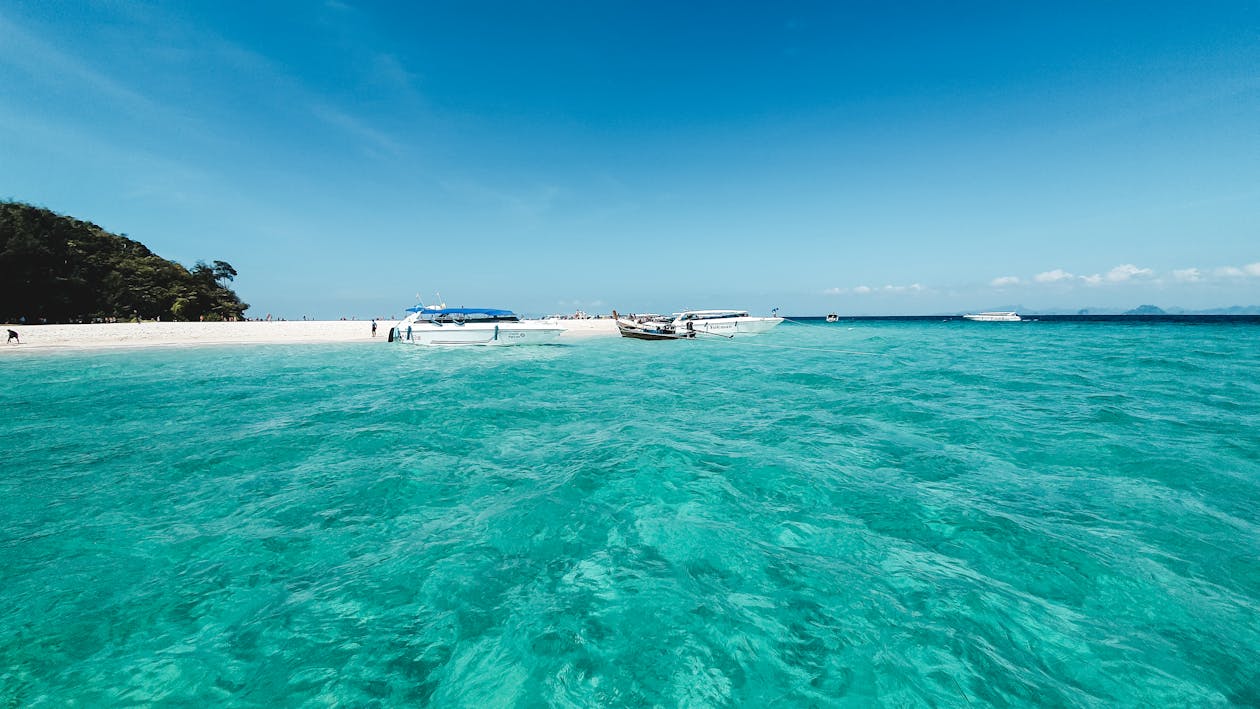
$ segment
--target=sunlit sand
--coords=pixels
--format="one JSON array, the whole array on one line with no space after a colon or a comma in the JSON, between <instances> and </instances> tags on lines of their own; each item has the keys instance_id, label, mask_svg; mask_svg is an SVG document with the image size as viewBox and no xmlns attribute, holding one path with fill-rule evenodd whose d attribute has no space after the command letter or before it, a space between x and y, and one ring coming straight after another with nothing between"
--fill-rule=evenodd
<instances>
[{"instance_id":1,"label":"sunlit sand","mask_svg":"<svg viewBox=\"0 0 1260 709\"><path fill-rule=\"evenodd\" d=\"M391 321L378 321L376 335L372 334L371 322L362 320L346 321L328 321L160 322L91 324L26 325L7 325L19 333L20 343L6 344L0 351L15 351L69 349L100 349L130 347L249 344L385 342L390 328L395 324ZM553 321L565 328L564 339L617 334L614 320L608 319L591 319L575 320L560 319Z\"/></svg>"}]
</instances>

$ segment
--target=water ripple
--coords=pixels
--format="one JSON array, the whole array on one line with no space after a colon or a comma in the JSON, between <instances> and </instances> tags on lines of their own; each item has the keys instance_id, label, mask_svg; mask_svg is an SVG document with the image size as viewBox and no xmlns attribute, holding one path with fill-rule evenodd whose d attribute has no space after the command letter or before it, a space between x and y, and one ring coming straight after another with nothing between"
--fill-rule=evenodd
<instances>
[{"instance_id":1,"label":"water ripple","mask_svg":"<svg viewBox=\"0 0 1260 709\"><path fill-rule=\"evenodd\" d=\"M593 340L571 346L480 352L358 346L239 347L12 357L2 362L14 402L2 427L14 455L0 481L0 701L11 705L294 704L482 706L722 705L1260 705L1260 443L1260 328L1064 323L985 328L962 322L825 328L786 327L741 345Z\"/></svg>"}]
</instances>

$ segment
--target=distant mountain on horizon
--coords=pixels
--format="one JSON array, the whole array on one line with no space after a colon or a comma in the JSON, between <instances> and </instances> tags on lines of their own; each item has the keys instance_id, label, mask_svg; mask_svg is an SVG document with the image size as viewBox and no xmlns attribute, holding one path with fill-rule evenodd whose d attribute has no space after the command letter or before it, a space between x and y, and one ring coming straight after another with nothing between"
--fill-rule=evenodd
<instances>
[{"instance_id":1,"label":"distant mountain on horizon","mask_svg":"<svg viewBox=\"0 0 1260 709\"><path fill-rule=\"evenodd\" d=\"M1119 308L1093 307L1078 309L1033 309L1016 306L1009 306L1001 308L986 308L984 312L1002 312L1013 311L1024 317L1049 316L1133 316L1137 317L1182 316L1240 316L1253 317L1260 316L1260 305L1233 306L1194 310L1177 307L1162 308L1158 306L1146 304L1127 310ZM849 313L839 312L840 318L959 318L966 314L980 312L982 310L970 310L966 311L941 311L911 315L896 315L868 313ZM813 315L796 315L784 316L791 318L823 318L822 313Z\"/></svg>"},{"instance_id":2,"label":"distant mountain on horizon","mask_svg":"<svg viewBox=\"0 0 1260 709\"><path fill-rule=\"evenodd\" d=\"M1175 306L1163 307L1152 305L1141 305L1136 308L1126 310L1118 308L1092 307L1074 310L1058 309L1019 311L1022 314L1067 315L1260 315L1260 305L1240 305L1203 309L1187 309Z\"/></svg>"},{"instance_id":3,"label":"distant mountain on horizon","mask_svg":"<svg viewBox=\"0 0 1260 709\"><path fill-rule=\"evenodd\" d=\"M1153 316L1165 315L1174 316L1218 315L1225 316L1260 316L1260 305L1237 305L1204 309L1188 309L1174 306L1162 307L1150 304L1145 304L1129 309L1115 307L1089 307L1077 309L1050 308L1046 309L1029 308L1017 305L1011 305L982 309L986 311L1003 312L1012 311L1024 316L1049 315L1102 315L1113 316L1120 315ZM971 313L982 312L974 308L973 310L926 313L920 317L956 317Z\"/></svg>"}]
</instances>

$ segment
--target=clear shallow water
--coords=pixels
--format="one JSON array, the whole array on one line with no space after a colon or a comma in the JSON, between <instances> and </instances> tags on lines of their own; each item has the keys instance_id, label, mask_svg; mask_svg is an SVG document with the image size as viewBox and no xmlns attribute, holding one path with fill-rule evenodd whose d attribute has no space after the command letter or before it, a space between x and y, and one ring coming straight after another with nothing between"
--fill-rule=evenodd
<instances>
[{"instance_id":1,"label":"clear shallow water","mask_svg":"<svg viewBox=\"0 0 1260 709\"><path fill-rule=\"evenodd\" d=\"M825 327L791 326L754 340L657 343L602 338L547 348L439 351L371 345L204 348L3 357L5 467L0 479L0 704L36 706L145 704L531 706L1258 705L1260 697L1260 327L1188 325L843 323Z\"/></svg>"}]
</instances>

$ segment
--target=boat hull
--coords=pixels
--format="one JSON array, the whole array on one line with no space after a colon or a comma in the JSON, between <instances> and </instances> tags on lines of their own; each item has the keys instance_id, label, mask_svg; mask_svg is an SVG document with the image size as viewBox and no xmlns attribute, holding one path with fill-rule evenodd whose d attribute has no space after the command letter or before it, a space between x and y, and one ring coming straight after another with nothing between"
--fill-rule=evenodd
<instances>
[{"instance_id":1,"label":"boat hull","mask_svg":"<svg viewBox=\"0 0 1260 709\"><path fill-rule=\"evenodd\" d=\"M395 335L399 343L429 346L500 346L545 344L554 343L565 330L541 323L509 323L460 324L448 323L439 325L428 323L412 324L409 332L407 323L400 324Z\"/></svg>"},{"instance_id":2,"label":"boat hull","mask_svg":"<svg viewBox=\"0 0 1260 709\"><path fill-rule=\"evenodd\" d=\"M652 329L634 326L628 326L618 322L618 328L621 336L632 339L649 340L670 340L689 339L694 338L695 332L680 332L662 329Z\"/></svg>"},{"instance_id":3,"label":"boat hull","mask_svg":"<svg viewBox=\"0 0 1260 709\"><path fill-rule=\"evenodd\" d=\"M747 316L743 317L700 319L686 321L676 320L673 324L677 330L691 329L696 332L700 332L728 336L761 334L769 331L782 322L784 318Z\"/></svg>"},{"instance_id":4,"label":"boat hull","mask_svg":"<svg viewBox=\"0 0 1260 709\"><path fill-rule=\"evenodd\" d=\"M975 322L1021 322L1022 318L1018 314L1011 312L991 312L989 313L969 314L963 315L963 319Z\"/></svg>"}]
</instances>

